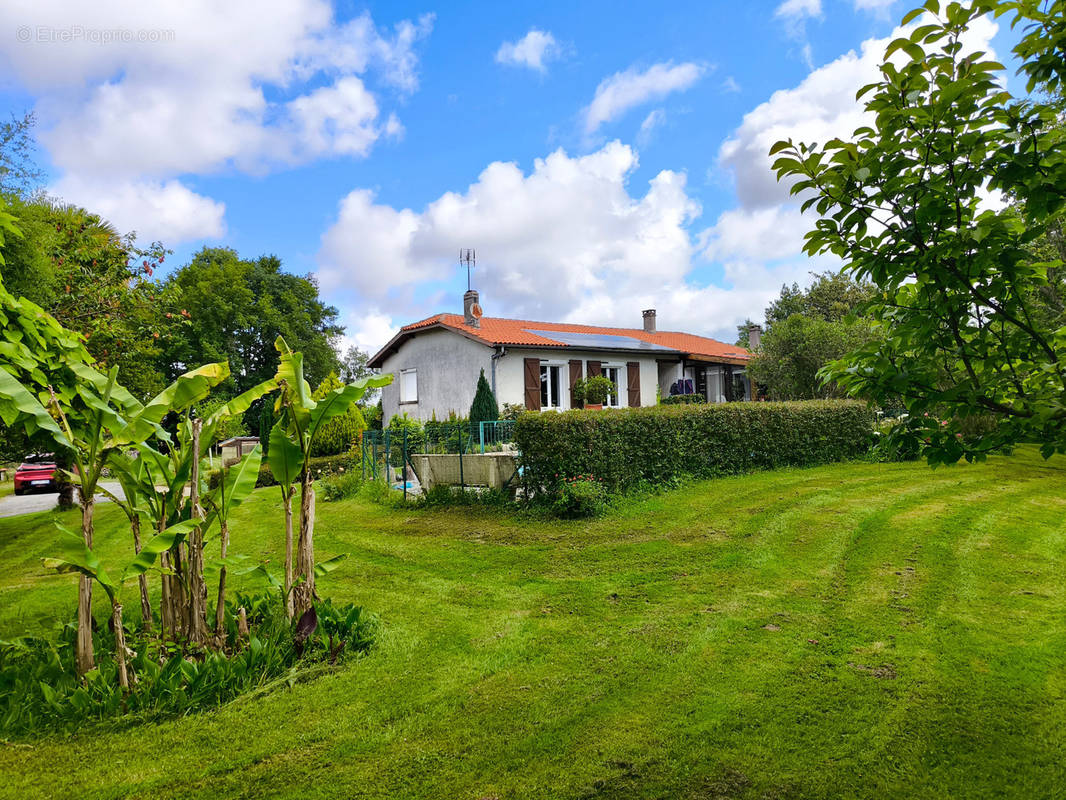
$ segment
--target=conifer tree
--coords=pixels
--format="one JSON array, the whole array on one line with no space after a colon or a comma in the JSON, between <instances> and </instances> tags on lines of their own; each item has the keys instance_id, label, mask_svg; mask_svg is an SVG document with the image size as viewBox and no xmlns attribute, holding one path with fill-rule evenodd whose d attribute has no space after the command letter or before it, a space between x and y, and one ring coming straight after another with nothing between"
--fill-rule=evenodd
<instances>
[{"instance_id":1,"label":"conifer tree","mask_svg":"<svg viewBox=\"0 0 1066 800\"><path fill-rule=\"evenodd\" d=\"M469 420L472 431L481 421L494 421L499 419L497 400L491 389L482 368L479 377L475 394L469 414Z\"/></svg>"}]
</instances>

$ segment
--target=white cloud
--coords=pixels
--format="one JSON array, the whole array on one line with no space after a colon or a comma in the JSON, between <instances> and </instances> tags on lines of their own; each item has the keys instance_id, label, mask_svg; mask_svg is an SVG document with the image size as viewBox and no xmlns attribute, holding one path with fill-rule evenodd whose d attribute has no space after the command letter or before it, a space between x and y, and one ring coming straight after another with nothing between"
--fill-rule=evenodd
<instances>
[{"instance_id":1,"label":"white cloud","mask_svg":"<svg viewBox=\"0 0 1066 800\"><path fill-rule=\"evenodd\" d=\"M644 147L650 140L656 128L660 127L665 121L666 115L664 109L655 109L647 115L641 124L637 134L637 144Z\"/></svg>"},{"instance_id":2,"label":"white cloud","mask_svg":"<svg viewBox=\"0 0 1066 800\"><path fill-rule=\"evenodd\" d=\"M733 76L727 76L721 86L723 92L730 93L738 93L742 91L740 86Z\"/></svg>"},{"instance_id":3,"label":"white cloud","mask_svg":"<svg viewBox=\"0 0 1066 800\"><path fill-rule=\"evenodd\" d=\"M551 33L532 28L524 37L515 42L503 42L497 52L495 58L497 63L526 67L541 72L545 72L549 61L556 59L561 55L562 51L559 45Z\"/></svg>"},{"instance_id":4,"label":"white cloud","mask_svg":"<svg viewBox=\"0 0 1066 800\"><path fill-rule=\"evenodd\" d=\"M0 28L13 31L27 25L32 39L23 43L12 36L0 43L0 53L10 74L38 97L39 138L63 178L51 190L76 183L83 186L111 183L173 186L185 176L229 169L258 173L331 156L363 157L382 135L398 135L403 128L392 113L380 122L382 96L368 89L369 77L406 95L418 86L415 44L432 28L432 16L398 23L391 31L380 30L367 13L345 22L336 20L328 0L236 0L221 4L203 0L164 4L139 3L132 0L104 0L88 8L72 0L44 4L17 0L0 5ZM128 32L136 41L100 35L116 31ZM176 200L191 194L171 190L163 195ZM174 227L163 217L159 227Z\"/></svg>"},{"instance_id":5,"label":"white cloud","mask_svg":"<svg viewBox=\"0 0 1066 800\"><path fill-rule=\"evenodd\" d=\"M804 234L814 226L813 214L801 216L796 198L789 196L790 184L777 182L767 150L778 140L789 138L809 144L823 143L832 137L849 138L855 129L871 122L854 94L862 86L877 80L886 45L906 31L897 28L889 37L864 41L859 52L850 52L811 72L798 86L778 92L744 116L741 124L719 150L719 165L733 175L739 205L722 213L711 228L704 231L697 240L705 258L723 263L735 286L753 286L752 276L762 280L773 277L775 293L781 282L808 282L808 273L840 266L838 261L829 256L806 260L801 253ZM975 22L964 44L965 49L990 51L990 42L996 31L996 24L985 18ZM992 208L998 199L990 194L981 200Z\"/></svg>"},{"instance_id":6,"label":"white cloud","mask_svg":"<svg viewBox=\"0 0 1066 800\"><path fill-rule=\"evenodd\" d=\"M356 189L341 202L336 221L323 236L317 275L321 285L352 313L353 337L369 350L381 346L400 325L435 312L461 309L454 255L463 247L477 245L479 261L473 277L488 315L640 327L642 308L660 309L660 327L695 331L732 339L736 325L753 309L761 309L784 281L806 269L797 264L727 268L727 286L707 286L692 275L699 247L688 230L701 209L687 192L685 175L667 170L660 171L640 193L627 184L639 161L634 149L615 141L586 156L570 156L560 149L536 161L528 174L513 163L494 162L463 192L447 192L418 212L377 203L371 191Z\"/></svg>"},{"instance_id":7,"label":"white cloud","mask_svg":"<svg viewBox=\"0 0 1066 800\"><path fill-rule=\"evenodd\" d=\"M223 236L226 229L224 219L225 205L190 190L176 180L160 181L115 181L91 179L87 181L68 175L50 188L50 192L69 202L85 207L111 222L120 231L135 231L140 239L149 241L160 240L167 244L201 238L217 238Z\"/></svg>"},{"instance_id":8,"label":"white cloud","mask_svg":"<svg viewBox=\"0 0 1066 800\"><path fill-rule=\"evenodd\" d=\"M800 18L808 16L815 17L820 17L822 13L821 0L784 0L776 9L774 13L775 17L795 18Z\"/></svg>"},{"instance_id":9,"label":"white cloud","mask_svg":"<svg viewBox=\"0 0 1066 800\"><path fill-rule=\"evenodd\" d=\"M897 0L853 0L854 7L858 10L885 11L894 4Z\"/></svg>"},{"instance_id":10,"label":"white cloud","mask_svg":"<svg viewBox=\"0 0 1066 800\"><path fill-rule=\"evenodd\" d=\"M660 99L673 92L689 89L705 72L706 68L699 64L688 62L675 65L668 62L656 64L641 72L633 68L606 78L598 85L591 103L585 110L585 134L592 134L602 125L619 117L629 110L650 101Z\"/></svg>"}]
</instances>

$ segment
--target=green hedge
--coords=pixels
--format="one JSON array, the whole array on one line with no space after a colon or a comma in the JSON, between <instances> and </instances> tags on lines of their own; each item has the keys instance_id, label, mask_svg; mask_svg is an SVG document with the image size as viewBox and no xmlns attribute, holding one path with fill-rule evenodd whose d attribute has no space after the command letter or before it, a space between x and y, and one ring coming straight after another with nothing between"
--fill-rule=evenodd
<instances>
[{"instance_id":1,"label":"green hedge","mask_svg":"<svg viewBox=\"0 0 1066 800\"><path fill-rule=\"evenodd\" d=\"M679 394L662 397L661 404L664 405L705 404L706 400L703 394Z\"/></svg>"},{"instance_id":2,"label":"green hedge","mask_svg":"<svg viewBox=\"0 0 1066 800\"><path fill-rule=\"evenodd\" d=\"M565 477L589 473L602 480L610 491L623 491L644 482L663 485L685 476L708 477L790 466L803 466L840 461L859 456L869 451L873 436L873 413L863 404L852 401L805 401L776 403L746 402L699 405L671 405L621 410L526 413L517 419L514 436L528 489L555 495Z\"/></svg>"}]
</instances>

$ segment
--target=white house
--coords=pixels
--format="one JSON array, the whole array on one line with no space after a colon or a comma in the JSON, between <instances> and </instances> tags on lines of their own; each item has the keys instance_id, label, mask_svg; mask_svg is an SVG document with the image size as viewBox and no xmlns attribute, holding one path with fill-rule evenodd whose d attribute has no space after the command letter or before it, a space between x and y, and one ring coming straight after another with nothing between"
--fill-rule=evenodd
<instances>
[{"instance_id":1,"label":"white house","mask_svg":"<svg viewBox=\"0 0 1066 800\"><path fill-rule=\"evenodd\" d=\"M382 390L383 420L402 413L422 420L467 414L472 402L480 370L484 369L499 403L519 404L534 410L567 410L575 405L571 390L578 378L604 374L619 388L606 404L615 407L655 406L658 393L702 393L710 403L751 399L751 390L744 368L751 354L745 348L692 334L656 330L656 310L643 311L643 328L631 329L482 317L476 290L464 294L464 315L443 313L405 326L367 364L395 376L394 382Z\"/></svg>"}]
</instances>

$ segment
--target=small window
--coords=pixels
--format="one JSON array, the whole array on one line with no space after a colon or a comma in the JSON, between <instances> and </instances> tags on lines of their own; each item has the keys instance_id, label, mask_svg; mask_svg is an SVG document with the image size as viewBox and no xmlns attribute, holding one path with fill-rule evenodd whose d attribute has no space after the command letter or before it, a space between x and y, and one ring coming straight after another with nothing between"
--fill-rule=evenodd
<instances>
[{"instance_id":1,"label":"small window","mask_svg":"<svg viewBox=\"0 0 1066 800\"><path fill-rule=\"evenodd\" d=\"M560 399L561 395L560 386L560 380L561 370L560 366L541 363L541 406L544 410L561 408Z\"/></svg>"},{"instance_id":2,"label":"small window","mask_svg":"<svg viewBox=\"0 0 1066 800\"><path fill-rule=\"evenodd\" d=\"M418 401L417 384L417 370L413 369L401 370L400 375L400 403L414 403Z\"/></svg>"}]
</instances>

